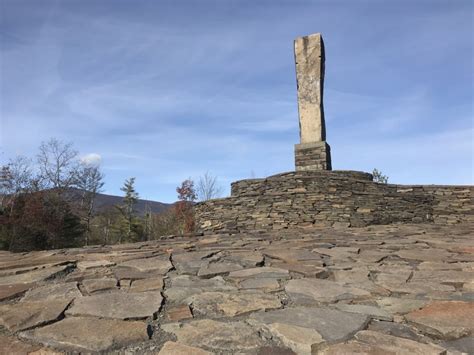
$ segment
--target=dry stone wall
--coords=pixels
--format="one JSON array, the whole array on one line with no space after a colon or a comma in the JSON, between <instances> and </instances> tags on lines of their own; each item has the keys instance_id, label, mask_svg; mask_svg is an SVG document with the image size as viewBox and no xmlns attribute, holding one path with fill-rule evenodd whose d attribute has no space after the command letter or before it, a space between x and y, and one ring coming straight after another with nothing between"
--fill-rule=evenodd
<instances>
[{"instance_id":1,"label":"dry stone wall","mask_svg":"<svg viewBox=\"0 0 474 355\"><path fill-rule=\"evenodd\" d=\"M201 232L235 232L276 230L297 227L325 226L356 227L378 224L405 223L430 223L451 224L474 220L474 186L399 185L391 184L381 184L373 182L370 174L351 171L313 171L311 172L295 172L277 175L263 179L242 180L232 184L231 197L213 200L198 204L196 208L197 224Z\"/></svg>"}]
</instances>

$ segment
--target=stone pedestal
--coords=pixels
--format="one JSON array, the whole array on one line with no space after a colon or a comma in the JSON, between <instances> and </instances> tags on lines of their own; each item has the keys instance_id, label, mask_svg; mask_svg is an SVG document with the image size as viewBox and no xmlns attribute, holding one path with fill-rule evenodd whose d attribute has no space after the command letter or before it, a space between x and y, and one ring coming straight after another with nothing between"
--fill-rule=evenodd
<instances>
[{"instance_id":1,"label":"stone pedestal","mask_svg":"<svg viewBox=\"0 0 474 355\"><path fill-rule=\"evenodd\" d=\"M324 170L332 170L331 163L330 147L324 140L323 142L305 143L295 145L295 161L296 171Z\"/></svg>"}]
</instances>

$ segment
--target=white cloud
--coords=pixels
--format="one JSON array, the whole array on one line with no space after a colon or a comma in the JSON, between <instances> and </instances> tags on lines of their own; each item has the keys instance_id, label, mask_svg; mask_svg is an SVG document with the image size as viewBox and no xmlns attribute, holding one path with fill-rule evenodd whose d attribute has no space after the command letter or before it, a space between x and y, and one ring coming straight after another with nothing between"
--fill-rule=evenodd
<instances>
[{"instance_id":1,"label":"white cloud","mask_svg":"<svg viewBox=\"0 0 474 355\"><path fill-rule=\"evenodd\" d=\"M91 166L99 166L101 163L102 159L101 155L100 155L96 153L90 153L80 158L81 162L81 163Z\"/></svg>"}]
</instances>

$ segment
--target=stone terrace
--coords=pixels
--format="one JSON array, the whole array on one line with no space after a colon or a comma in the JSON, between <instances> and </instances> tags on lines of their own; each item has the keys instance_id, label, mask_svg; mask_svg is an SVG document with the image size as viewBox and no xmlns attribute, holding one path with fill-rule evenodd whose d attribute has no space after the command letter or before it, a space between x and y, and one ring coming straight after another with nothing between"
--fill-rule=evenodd
<instances>
[{"instance_id":1,"label":"stone terrace","mask_svg":"<svg viewBox=\"0 0 474 355\"><path fill-rule=\"evenodd\" d=\"M67 352L100 352L170 354L333 354L356 353L385 354L455 354L473 351L474 305L474 248L472 242L473 224L463 223L447 227L430 224L375 226L346 229L325 228L230 235L224 234L189 237L170 237L156 242L15 254L0 252L0 353L49 354Z\"/></svg>"}]
</instances>

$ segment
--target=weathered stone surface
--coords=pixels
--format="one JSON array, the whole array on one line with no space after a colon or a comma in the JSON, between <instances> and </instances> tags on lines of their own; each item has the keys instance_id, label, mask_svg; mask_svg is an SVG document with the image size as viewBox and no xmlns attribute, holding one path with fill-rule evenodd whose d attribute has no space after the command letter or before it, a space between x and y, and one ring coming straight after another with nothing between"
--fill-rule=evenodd
<instances>
[{"instance_id":1,"label":"weathered stone surface","mask_svg":"<svg viewBox=\"0 0 474 355\"><path fill-rule=\"evenodd\" d=\"M240 270L244 268L240 264L229 262L217 262L215 263L206 263L202 265L198 272L198 277L209 278L220 275L224 275L234 271Z\"/></svg>"},{"instance_id":2,"label":"weathered stone surface","mask_svg":"<svg viewBox=\"0 0 474 355\"><path fill-rule=\"evenodd\" d=\"M340 303L335 305L336 308L342 311L356 313L364 314L369 316L374 319L392 321L393 317L388 313L382 309L374 306L355 304L342 304Z\"/></svg>"},{"instance_id":3,"label":"weathered stone surface","mask_svg":"<svg viewBox=\"0 0 474 355\"><path fill-rule=\"evenodd\" d=\"M255 291L253 292L248 291L246 292L242 291L237 293L207 292L197 294L186 299L185 302L191 306L194 313L196 313L213 316L221 316L223 315L233 317L239 315L261 310L276 309L281 307L281 303L277 296Z\"/></svg>"},{"instance_id":4,"label":"weathered stone surface","mask_svg":"<svg viewBox=\"0 0 474 355\"><path fill-rule=\"evenodd\" d=\"M248 351L259 347L264 344L257 332L251 327L243 322L223 322L207 319L185 323L181 326L177 324L167 324L162 327L165 331L176 335L178 342L191 346L208 348L214 351L231 352L239 352Z\"/></svg>"},{"instance_id":5,"label":"weathered stone surface","mask_svg":"<svg viewBox=\"0 0 474 355\"><path fill-rule=\"evenodd\" d=\"M436 301L419 310L407 314L405 319L427 334L437 337L448 339L456 339L471 334L474 330L474 303L470 302L454 301Z\"/></svg>"},{"instance_id":6,"label":"weathered stone surface","mask_svg":"<svg viewBox=\"0 0 474 355\"><path fill-rule=\"evenodd\" d=\"M272 258L277 259L284 261L288 263L292 263L300 261L316 260L320 260L322 265L322 257L318 254L307 250L285 249L267 249L263 251L265 255Z\"/></svg>"},{"instance_id":7,"label":"weathered stone surface","mask_svg":"<svg viewBox=\"0 0 474 355\"><path fill-rule=\"evenodd\" d=\"M116 288L117 284L117 280L113 278L101 278L99 279L88 279L83 281L82 284L87 293L91 294L92 293L100 291L108 290Z\"/></svg>"},{"instance_id":8,"label":"weathered stone surface","mask_svg":"<svg viewBox=\"0 0 474 355\"><path fill-rule=\"evenodd\" d=\"M106 293L89 296L76 299L72 307L66 311L66 314L72 316L92 316L104 318L123 319L123 320L132 319L143 319L152 316L158 312L161 306L162 300L161 292L152 291L150 292L134 293L118 292Z\"/></svg>"},{"instance_id":9,"label":"weathered stone surface","mask_svg":"<svg viewBox=\"0 0 474 355\"><path fill-rule=\"evenodd\" d=\"M20 284L2 285L0 288L0 301L7 300L21 295L27 291L29 289L34 286L34 284L22 283Z\"/></svg>"},{"instance_id":10,"label":"weathered stone surface","mask_svg":"<svg viewBox=\"0 0 474 355\"><path fill-rule=\"evenodd\" d=\"M425 355L426 354L445 354L445 349L434 344L425 344L406 339L367 330L358 332L354 337L361 342L376 346L384 351L384 353L392 353L397 354L401 353Z\"/></svg>"},{"instance_id":11,"label":"weathered stone surface","mask_svg":"<svg viewBox=\"0 0 474 355\"><path fill-rule=\"evenodd\" d=\"M301 303L305 303L313 301L322 302L334 302L342 300L347 300L361 298L366 298L370 296L370 292L360 289L331 281L318 279L295 279L288 282L285 288L285 290L295 302Z\"/></svg>"},{"instance_id":12,"label":"weathered stone surface","mask_svg":"<svg viewBox=\"0 0 474 355\"><path fill-rule=\"evenodd\" d=\"M124 267L130 267L142 272L153 272L158 274L165 275L173 266L168 258L162 257L152 257L154 258L136 259L127 261L120 264L119 266Z\"/></svg>"},{"instance_id":13,"label":"weathered stone surface","mask_svg":"<svg viewBox=\"0 0 474 355\"><path fill-rule=\"evenodd\" d=\"M34 302L24 302L13 304L9 304L0 306L0 324L13 332L27 329L45 324L58 319L66 308L70 301L68 300L55 299L53 300Z\"/></svg>"},{"instance_id":14,"label":"weathered stone surface","mask_svg":"<svg viewBox=\"0 0 474 355\"><path fill-rule=\"evenodd\" d=\"M271 278L252 278L250 279L246 279L240 282L239 283L239 287L242 289L255 289L271 291L275 290L280 289L280 285L277 279Z\"/></svg>"},{"instance_id":15,"label":"weathered stone surface","mask_svg":"<svg viewBox=\"0 0 474 355\"><path fill-rule=\"evenodd\" d=\"M205 350L194 347L189 346L182 344L176 342L168 341L163 346L158 355L211 355L212 353L205 351Z\"/></svg>"},{"instance_id":16,"label":"weathered stone surface","mask_svg":"<svg viewBox=\"0 0 474 355\"><path fill-rule=\"evenodd\" d=\"M22 302L29 301L33 301L54 300L54 299L71 301L79 297L83 297L77 286L77 282L68 282L66 283L60 283L42 286L29 290L22 299Z\"/></svg>"},{"instance_id":17,"label":"weathered stone surface","mask_svg":"<svg viewBox=\"0 0 474 355\"><path fill-rule=\"evenodd\" d=\"M364 328L367 324L369 320L368 316L362 314L350 313L333 309L319 308L313 308L299 307L297 308L287 308L280 310L256 313L251 315L249 318L257 323L269 324L278 323L292 325L315 330L322 336L325 341L333 342L334 341L342 341L350 338L356 332Z\"/></svg>"},{"instance_id":18,"label":"weathered stone surface","mask_svg":"<svg viewBox=\"0 0 474 355\"><path fill-rule=\"evenodd\" d=\"M219 276L209 279L201 279L186 275L180 275L182 276L175 277L171 279L171 287L165 289L164 294L168 302L178 304L183 303L185 299L193 295L209 291L213 291L217 292L224 291L236 291L237 288L225 282L223 278Z\"/></svg>"},{"instance_id":19,"label":"weathered stone surface","mask_svg":"<svg viewBox=\"0 0 474 355\"><path fill-rule=\"evenodd\" d=\"M24 343L13 337L3 336L5 335L0 335L0 354L8 355L13 354L30 354L41 348L41 346Z\"/></svg>"},{"instance_id":20,"label":"weathered stone surface","mask_svg":"<svg viewBox=\"0 0 474 355\"><path fill-rule=\"evenodd\" d=\"M161 290L163 287L163 279L161 278L151 278L149 279L144 279L133 281L133 282L130 287L130 291L128 292L141 292L150 291Z\"/></svg>"},{"instance_id":21,"label":"weathered stone surface","mask_svg":"<svg viewBox=\"0 0 474 355\"><path fill-rule=\"evenodd\" d=\"M422 308L428 301L426 300L420 300L405 298L390 297L381 298L376 300L377 304L384 309L389 312L393 314L404 314L414 310Z\"/></svg>"},{"instance_id":22,"label":"weathered stone surface","mask_svg":"<svg viewBox=\"0 0 474 355\"><path fill-rule=\"evenodd\" d=\"M36 270L30 272L2 277L0 277L0 286L3 286L13 284L29 284L41 281L52 278L59 274L64 272L72 266L69 265L62 265Z\"/></svg>"},{"instance_id":23,"label":"weathered stone surface","mask_svg":"<svg viewBox=\"0 0 474 355\"><path fill-rule=\"evenodd\" d=\"M322 336L316 330L283 323L270 323L268 328L272 335L280 339L282 342L296 353L303 355L311 355L313 346L324 342Z\"/></svg>"},{"instance_id":24,"label":"weathered stone surface","mask_svg":"<svg viewBox=\"0 0 474 355\"><path fill-rule=\"evenodd\" d=\"M167 314L167 320L175 322L180 320L193 318L193 316L188 305L182 305L180 306L175 306L168 309Z\"/></svg>"},{"instance_id":25,"label":"weathered stone surface","mask_svg":"<svg viewBox=\"0 0 474 355\"><path fill-rule=\"evenodd\" d=\"M319 355L344 355L355 354L378 355L396 355L396 352L389 352L385 349L374 345L365 344L358 341L350 341L348 342L331 345L327 347L323 347L316 353Z\"/></svg>"},{"instance_id":26,"label":"weathered stone surface","mask_svg":"<svg viewBox=\"0 0 474 355\"><path fill-rule=\"evenodd\" d=\"M325 128L323 102L324 68L325 55L324 52L324 44L320 33L298 38L294 41L294 49L296 69L298 98L298 104L300 128L300 135L301 143L307 143L325 141Z\"/></svg>"},{"instance_id":27,"label":"weathered stone surface","mask_svg":"<svg viewBox=\"0 0 474 355\"><path fill-rule=\"evenodd\" d=\"M41 343L45 345L69 351L73 350L78 351L94 352L107 351L120 348L134 343L144 341L148 339L146 323L137 321L125 321L91 318L74 317L70 318L66 318L56 323L30 331L24 332L20 334L21 337Z\"/></svg>"},{"instance_id":28,"label":"weathered stone surface","mask_svg":"<svg viewBox=\"0 0 474 355\"><path fill-rule=\"evenodd\" d=\"M229 278L269 278L286 279L290 277L288 270L279 268L269 267L256 267L258 268L253 268L235 271L229 273Z\"/></svg>"},{"instance_id":29,"label":"weathered stone surface","mask_svg":"<svg viewBox=\"0 0 474 355\"><path fill-rule=\"evenodd\" d=\"M183 274L196 275L200 268L205 262L205 258L213 254L214 253L209 251L207 252L191 252L175 254L172 255L172 260L175 267L179 274Z\"/></svg>"},{"instance_id":30,"label":"weathered stone surface","mask_svg":"<svg viewBox=\"0 0 474 355\"><path fill-rule=\"evenodd\" d=\"M116 264L115 263L108 260L91 260L89 261L82 261L77 263L77 268L81 270L86 270L98 268L103 267L108 267L113 266Z\"/></svg>"}]
</instances>

